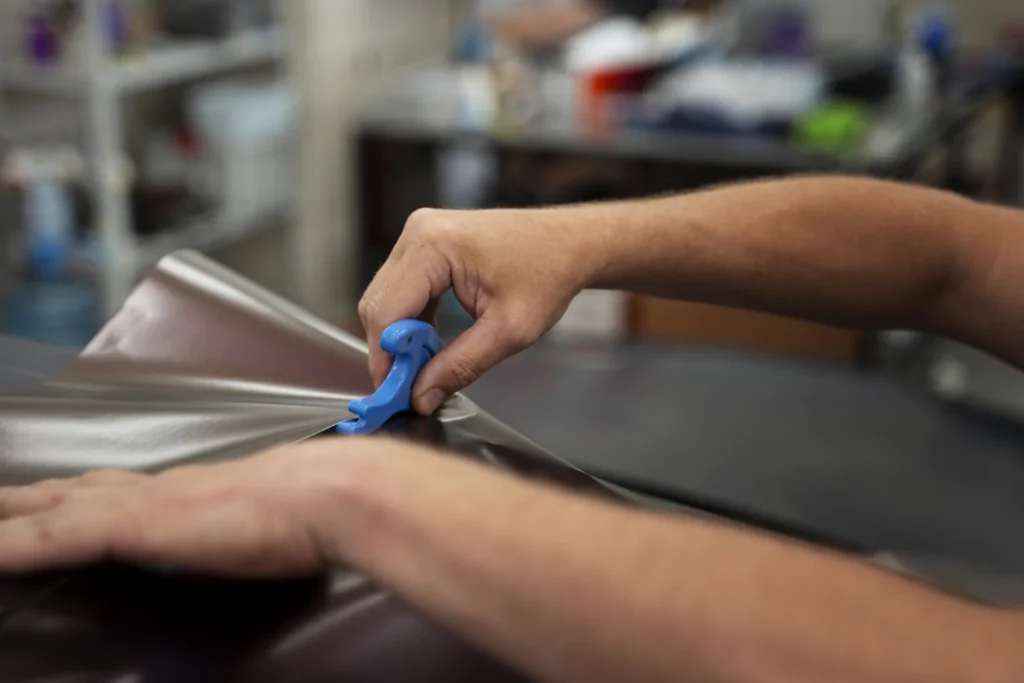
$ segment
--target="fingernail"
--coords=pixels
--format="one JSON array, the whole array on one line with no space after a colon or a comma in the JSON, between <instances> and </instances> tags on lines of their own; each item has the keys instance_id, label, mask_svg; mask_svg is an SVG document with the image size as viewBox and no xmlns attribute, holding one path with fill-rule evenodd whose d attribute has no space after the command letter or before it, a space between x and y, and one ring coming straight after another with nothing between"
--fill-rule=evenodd
<instances>
[{"instance_id":1,"label":"fingernail","mask_svg":"<svg viewBox=\"0 0 1024 683\"><path fill-rule=\"evenodd\" d=\"M421 404L424 413L429 415L434 413L448 397L443 390L435 388L427 392L421 400Z\"/></svg>"}]
</instances>

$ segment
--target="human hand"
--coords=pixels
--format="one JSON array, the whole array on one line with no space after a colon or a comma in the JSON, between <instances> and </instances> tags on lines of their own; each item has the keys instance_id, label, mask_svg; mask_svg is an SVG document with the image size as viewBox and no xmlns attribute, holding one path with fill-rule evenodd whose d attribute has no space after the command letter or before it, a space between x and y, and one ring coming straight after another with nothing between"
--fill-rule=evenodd
<instances>
[{"instance_id":1,"label":"human hand","mask_svg":"<svg viewBox=\"0 0 1024 683\"><path fill-rule=\"evenodd\" d=\"M453 393L468 386L493 365L534 343L559 320L576 294L584 288L590 273L579 231L555 221L544 221L540 218L558 215L552 211L519 211L515 210L457 211L426 209L413 213L393 251L359 303L359 314L368 335L370 350L370 372L377 386L385 379L392 361L379 347L380 334L388 326L404 318L431 318L438 298L451 288L464 308L476 319L475 324L425 366L413 387L413 408L428 415Z\"/></svg>"},{"instance_id":2,"label":"human hand","mask_svg":"<svg viewBox=\"0 0 1024 683\"><path fill-rule=\"evenodd\" d=\"M332 522L337 523L339 498L353 475L352 461L392 454L415 447L390 440L348 437L307 441L298 445L279 448L251 458L213 465L180 467L155 476L118 472L98 472L67 480L53 480L27 487L0 489L0 573L26 572L111 559L226 575L257 577L301 576L338 562Z\"/></svg>"}]
</instances>

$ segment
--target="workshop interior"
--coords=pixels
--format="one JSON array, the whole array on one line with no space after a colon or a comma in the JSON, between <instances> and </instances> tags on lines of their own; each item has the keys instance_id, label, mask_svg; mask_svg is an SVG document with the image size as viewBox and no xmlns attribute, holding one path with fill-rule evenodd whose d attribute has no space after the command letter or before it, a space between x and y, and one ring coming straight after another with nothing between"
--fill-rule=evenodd
<instances>
[{"instance_id":1,"label":"workshop interior","mask_svg":"<svg viewBox=\"0 0 1024 683\"><path fill-rule=\"evenodd\" d=\"M707 516L832 548L970 599L1007 606L1024 606L1024 373L962 343L912 330L839 328L758 312L602 290L584 291L538 345L501 364L429 418L409 413L409 387L420 367L474 321L451 294L442 299L434 326L405 320L381 339L366 339L355 307L416 209L538 206L654 196L757 178L817 174L872 176L943 188L980 200L1024 208L1024 6L1013 0L667 0L646 18L611 13L552 45L527 47L501 38L496 16L553 0L6 0L0 4L0 486L115 468L154 473L178 464L244 457L274 445L337 434L381 432L440 446L519 475L674 514ZM0 681L243 680L517 681L523 679L348 570L303 581L236 582L145 567L105 566L0 581ZM366 368L369 344L379 344L396 358L389 379L376 391Z\"/></svg>"}]
</instances>

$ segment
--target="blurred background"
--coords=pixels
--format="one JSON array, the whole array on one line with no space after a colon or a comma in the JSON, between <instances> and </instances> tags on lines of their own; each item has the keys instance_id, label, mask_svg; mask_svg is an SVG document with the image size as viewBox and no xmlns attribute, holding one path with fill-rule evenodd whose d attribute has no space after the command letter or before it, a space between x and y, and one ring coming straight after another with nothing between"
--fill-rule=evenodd
<instances>
[{"instance_id":1,"label":"blurred background","mask_svg":"<svg viewBox=\"0 0 1024 683\"><path fill-rule=\"evenodd\" d=\"M622 2L583 0L4 0L0 5L0 302L0 333L68 346L83 346L160 257L179 248L198 249L345 328L358 331L354 305L416 207L521 206L643 196L756 177L819 172L862 174L945 187L978 198L1017 206L1022 196L1024 7L1012 0L729 0ZM738 350L890 376L1005 417L1024 418L1024 375L957 343L907 332L842 330L756 313L607 292L585 292L544 344L576 349L645 344ZM448 337L470 323L455 301L446 300L439 323Z\"/></svg>"}]
</instances>

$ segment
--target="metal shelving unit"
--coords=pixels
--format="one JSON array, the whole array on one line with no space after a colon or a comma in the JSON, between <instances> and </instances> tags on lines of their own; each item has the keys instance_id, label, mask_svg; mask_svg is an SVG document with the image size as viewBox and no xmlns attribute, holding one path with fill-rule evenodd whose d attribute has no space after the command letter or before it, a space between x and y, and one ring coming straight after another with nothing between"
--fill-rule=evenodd
<instances>
[{"instance_id":1,"label":"metal shelving unit","mask_svg":"<svg viewBox=\"0 0 1024 683\"><path fill-rule=\"evenodd\" d=\"M230 224L214 215L193 220L175 230L147 238L137 238L131 227L129 186L125 169L123 99L135 93L150 91L247 68L285 64L288 54L287 34L282 27L246 31L221 40L176 42L151 49L143 54L119 59L111 56L103 40L103 0L81 0L86 39L84 64L48 68L10 61L0 64L0 90L20 91L36 95L84 100L86 115L85 128L86 150L97 232L101 245L101 264L97 279L105 311L110 314L126 299L142 270L150 267L166 253L183 248L210 249L239 241L267 227L278 216L266 216L241 224ZM289 208L280 211L285 219L294 212Z\"/></svg>"},{"instance_id":2,"label":"metal shelving unit","mask_svg":"<svg viewBox=\"0 0 1024 683\"><path fill-rule=\"evenodd\" d=\"M196 78L284 59L287 55L284 31L280 27L250 31L220 41L173 44L154 48L143 54L107 65L94 74L85 69L64 66L44 67L24 63L8 62L0 66L0 75L8 87L14 87L57 96L81 96L100 83L113 92L126 93L171 85Z\"/></svg>"}]
</instances>

